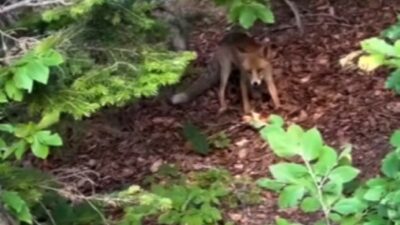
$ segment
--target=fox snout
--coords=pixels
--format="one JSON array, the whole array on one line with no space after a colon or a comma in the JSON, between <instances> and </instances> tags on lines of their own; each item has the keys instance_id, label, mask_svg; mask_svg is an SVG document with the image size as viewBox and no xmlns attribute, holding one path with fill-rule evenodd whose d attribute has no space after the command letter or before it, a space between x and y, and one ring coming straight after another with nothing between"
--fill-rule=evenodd
<instances>
[{"instance_id":1,"label":"fox snout","mask_svg":"<svg viewBox=\"0 0 400 225\"><path fill-rule=\"evenodd\" d=\"M251 83L252 86L259 86L261 84L261 80L252 80Z\"/></svg>"}]
</instances>

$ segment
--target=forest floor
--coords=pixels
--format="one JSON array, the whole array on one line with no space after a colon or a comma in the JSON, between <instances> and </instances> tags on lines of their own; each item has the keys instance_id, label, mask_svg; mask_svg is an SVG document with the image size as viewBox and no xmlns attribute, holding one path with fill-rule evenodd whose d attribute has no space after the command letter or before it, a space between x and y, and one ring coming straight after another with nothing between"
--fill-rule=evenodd
<instances>
[{"instance_id":1,"label":"forest floor","mask_svg":"<svg viewBox=\"0 0 400 225\"><path fill-rule=\"evenodd\" d=\"M340 0L333 1L329 4L322 0L311 0L304 4L300 1L306 33L301 38L295 26L290 26L285 29L281 26L294 24L290 11L283 4L276 9L277 24L269 28L259 25L255 31L260 38L267 36L277 46L277 54L273 62L276 73L275 78L284 109L274 110L270 99L256 100L253 104L263 114L279 114L289 123L297 123L305 128L318 127L327 143L339 150L342 145L350 142L353 146L353 161L356 167L361 169L363 177L370 177L379 173L380 161L389 150L388 137L396 128L400 128L400 99L384 87L388 72L381 70L369 75L354 70L350 71L343 69L339 64L339 59L350 52L359 48L359 42L366 38L377 35L380 31L396 21L396 11L400 11L400 2L395 0L373 1L362 0L358 1ZM212 89L192 102L182 106L172 106L161 100L146 100L111 113L99 115L87 121L87 128L75 146L76 151L69 157L54 157L42 165L45 169L61 168L90 169L97 172L96 189L100 191L113 190L127 184L140 183L146 175L153 173L160 165L168 163L177 165L182 171L194 171L209 168L219 167L227 169L235 175L245 175L257 178L268 175L268 167L277 160L255 130L243 122L239 89L234 87L229 90L229 104L234 108L222 115L217 115L218 105L216 94L217 87ZM228 148L216 151L205 157L195 154L188 146L182 134L182 127L189 120L209 135L223 130L228 134L231 144ZM238 209L228 213L240 224L269 224L277 214L303 222L307 220L292 212L279 211L276 206L274 196L266 192L262 194L265 200L261 205ZM191 47L200 55L196 65L204 66L204 62L213 51L224 31L225 22L217 22L210 24L199 25L192 34Z\"/></svg>"}]
</instances>

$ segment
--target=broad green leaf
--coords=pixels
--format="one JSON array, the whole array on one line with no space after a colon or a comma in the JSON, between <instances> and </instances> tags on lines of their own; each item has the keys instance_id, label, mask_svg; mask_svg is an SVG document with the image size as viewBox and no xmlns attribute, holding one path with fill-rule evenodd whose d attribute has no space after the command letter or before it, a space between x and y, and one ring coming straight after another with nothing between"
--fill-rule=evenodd
<instances>
[{"instance_id":1,"label":"broad green leaf","mask_svg":"<svg viewBox=\"0 0 400 225\"><path fill-rule=\"evenodd\" d=\"M390 56L398 56L396 50L393 45L388 44L385 40L378 38L375 37L371 38L361 41L361 46L363 50L371 54L376 54Z\"/></svg>"},{"instance_id":2,"label":"broad green leaf","mask_svg":"<svg viewBox=\"0 0 400 225\"><path fill-rule=\"evenodd\" d=\"M385 193L386 192L386 188L383 186L375 186L373 187L368 189L366 193L365 193L363 197L365 200L372 201L379 201Z\"/></svg>"},{"instance_id":3,"label":"broad green leaf","mask_svg":"<svg viewBox=\"0 0 400 225\"><path fill-rule=\"evenodd\" d=\"M390 144L395 147L398 147L399 149L400 145L400 130L396 130L392 135L390 139Z\"/></svg>"},{"instance_id":4,"label":"broad green leaf","mask_svg":"<svg viewBox=\"0 0 400 225\"><path fill-rule=\"evenodd\" d=\"M13 80L15 84L15 86L21 89L25 89L26 90L30 93L32 91L33 85L33 81L31 77L29 75L30 71L26 64L24 65L16 68L14 72Z\"/></svg>"},{"instance_id":5,"label":"broad green leaf","mask_svg":"<svg viewBox=\"0 0 400 225\"><path fill-rule=\"evenodd\" d=\"M276 225L295 225L298 223L294 224L283 218L278 217L278 218L275 219Z\"/></svg>"},{"instance_id":6,"label":"broad green leaf","mask_svg":"<svg viewBox=\"0 0 400 225\"><path fill-rule=\"evenodd\" d=\"M0 103L7 103L8 101L7 97L4 91L0 90Z\"/></svg>"},{"instance_id":7,"label":"broad green leaf","mask_svg":"<svg viewBox=\"0 0 400 225\"><path fill-rule=\"evenodd\" d=\"M27 145L26 141L23 140L23 139L19 139L21 140L15 143L11 146L12 150L12 152L14 152L16 159L21 160L22 158L22 157L27 150Z\"/></svg>"},{"instance_id":8,"label":"broad green leaf","mask_svg":"<svg viewBox=\"0 0 400 225\"><path fill-rule=\"evenodd\" d=\"M306 167L302 165L298 164L290 163L280 163L270 166L269 168L271 172L273 177L278 181L285 183L290 183L308 175L308 171Z\"/></svg>"},{"instance_id":9,"label":"broad green leaf","mask_svg":"<svg viewBox=\"0 0 400 225\"><path fill-rule=\"evenodd\" d=\"M295 124L293 124L289 126L286 133L290 140L297 145L298 143L299 145L304 134L304 130L299 126Z\"/></svg>"},{"instance_id":10,"label":"broad green leaf","mask_svg":"<svg viewBox=\"0 0 400 225\"><path fill-rule=\"evenodd\" d=\"M30 62L25 66L27 67L29 72L28 73L30 78L38 82L43 84L47 84L49 76L49 69L47 66L43 65L43 63L37 60L35 60Z\"/></svg>"},{"instance_id":11,"label":"broad green leaf","mask_svg":"<svg viewBox=\"0 0 400 225\"><path fill-rule=\"evenodd\" d=\"M15 126L15 130L14 132L16 137L22 138L26 138L30 136L36 131L36 127L34 123L30 122L29 123L23 124L19 124Z\"/></svg>"},{"instance_id":12,"label":"broad green leaf","mask_svg":"<svg viewBox=\"0 0 400 225\"><path fill-rule=\"evenodd\" d=\"M53 49L52 49L47 52L41 57L41 62L46 66L56 66L62 64L64 61L63 56L59 53Z\"/></svg>"},{"instance_id":13,"label":"broad green leaf","mask_svg":"<svg viewBox=\"0 0 400 225\"><path fill-rule=\"evenodd\" d=\"M61 137L57 134L51 134L51 132L49 131L40 131L35 134L35 138L37 138L41 144L47 145L50 146L60 146L62 145L62 141Z\"/></svg>"},{"instance_id":14,"label":"broad green leaf","mask_svg":"<svg viewBox=\"0 0 400 225\"><path fill-rule=\"evenodd\" d=\"M283 189L279 196L278 204L280 208L290 208L295 207L298 203L303 197L305 193L305 188L301 185L289 185Z\"/></svg>"},{"instance_id":15,"label":"broad green leaf","mask_svg":"<svg viewBox=\"0 0 400 225\"><path fill-rule=\"evenodd\" d=\"M46 159L49 153L49 147L46 145L41 143L38 139L39 138L34 138L31 146L32 150L32 153L37 157L42 159Z\"/></svg>"},{"instance_id":16,"label":"broad green leaf","mask_svg":"<svg viewBox=\"0 0 400 225\"><path fill-rule=\"evenodd\" d=\"M181 219L180 219L182 224L200 225L202 225L204 224L203 220L203 216L202 218L201 214L186 214L185 216L185 213Z\"/></svg>"},{"instance_id":17,"label":"broad green leaf","mask_svg":"<svg viewBox=\"0 0 400 225\"><path fill-rule=\"evenodd\" d=\"M387 154L382 163L381 168L382 173L388 177L393 178L395 178L399 172L400 170L400 160L396 153L394 152L390 152L392 153Z\"/></svg>"},{"instance_id":18,"label":"broad green leaf","mask_svg":"<svg viewBox=\"0 0 400 225\"><path fill-rule=\"evenodd\" d=\"M400 69L396 69L395 71L391 72L389 78L386 80L385 87L393 90L397 93L399 94L400 92Z\"/></svg>"},{"instance_id":19,"label":"broad green leaf","mask_svg":"<svg viewBox=\"0 0 400 225\"><path fill-rule=\"evenodd\" d=\"M360 213L356 213L358 214L350 215L343 217L342 218L340 222L340 225L360 225L362 221L361 220L363 219L363 215Z\"/></svg>"},{"instance_id":20,"label":"broad green leaf","mask_svg":"<svg viewBox=\"0 0 400 225\"><path fill-rule=\"evenodd\" d=\"M268 118L268 122L271 126L275 126L282 127L284 125L284 121L282 117L274 114L270 115Z\"/></svg>"},{"instance_id":21,"label":"broad green leaf","mask_svg":"<svg viewBox=\"0 0 400 225\"><path fill-rule=\"evenodd\" d=\"M7 95L9 98L18 102L22 101L23 97L23 95L22 91L18 89L15 85L13 80L7 80L5 84L5 91Z\"/></svg>"},{"instance_id":22,"label":"broad green leaf","mask_svg":"<svg viewBox=\"0 0 400 225\"><path fill-rule=\"evenodd\" d=\"M244 28L247 29L251 27L257 19L256 13L254 9L248 5L244 5L246 6L243 6L240 12L239 21L240 25Z\"/></svg>"},{"instance_id":23,"label":"broad green leaf","mask_svg":"<svg viewBox=\"0 0 400 225\"><path fill-rule=\"evenodd\" d=\"M235 22L239 19L241 11L242 11L243 7L245 7L246 4L244 4L240 1L234 1L230 8L229 9L229 13L228 18L229 22Z\"/></svg>"},{"instance_id":24,"label":"broad green leaf","mask_svg":"<svg viewBox=\"0 0 400 225\"><path fill-rule=\"evenodd\" d=\"M323 186L323 191L332 195L333 196L337 197L341 195L343 190L343 183L341 182L336 182L332 180L331 180Z\"/></svg>"},{"instance_id":25,"label":"broad green leaf","mask_svg":"<svg viewBox=\"0 0 400 225\"><path fill-rule=\"evenodd\" d=\"M368 72L373 71L384 64L385 62L385 56L383 55L374 54L366 56L361 56L358 61L358 64L359 68Z\"/></svg>"},{"instance_id":26,"label":"broad green leaf","mask_svg":"<svg viewBox=\"0 0 400 225\"><path fill-rule=\"evenodd\" d=\"M257 185L263 188L275 191L277 191L283 188L286 184L281 182L276 181L271 179L266 178L262 178L257 181Z\"/></svg>"},{"instance_id":27,"label":"broad green leaf","mask_svg":"<svg viewBox=\"0 0 400 225\"><path fill-rule=\"evenodd\" d=\"M379 177L375 178L373 178L368 180L366 184L367 184L367 187L371 187L370 188L378 186L385 186L389 185L389 183L388 179Z\"/></svg>"},{"instance_id":28,"label":"broad green leaf","mask_svg":"<svg viewBox=\"0 0 400 225\"><path fill-rule=\"evenodd\" d=\"M400 39L400 24L398 21L397 23L391 26L382 32L382 36L383 36L391 40L396 40Z\"/></svg>"},{"instance_id":29,"label":"broad green leaf","mask_svg":"<svg viewBox=\"0 0 400 225\"><path fill-rule=\"evenodd\" d=\"M302 150L301 154L304 159L308 161L310 161L316 159L319 155L323 146L323 141L320 132L315 128L314 128L305 132L302 138Z\"/></svg>"},{"instance_id":30,"label":"broad green leaf","mask_svg":"<svg viewBox=\"0 0 400 225\"><path fill-rule=\"evenodd\" d=\"M300 206L303 211L307 213L314 212L318 211L319 210L321 206L319 200L317 198L313 197L307 197L303 199Z\"/></svg>"},{"instance_id":31,"label":"broad green leaf","mask_svg":"<svg viewBox=\"0 0 400 225\"><path fill-rule=\"evenodd\" d=\"M340 221L342 218L343 217L339 214L331 212L329 216L329 219L333 221L334 222L340 222Z\"/></svg>"},{"instance_id":32,"label":"broad green leaf","mask_svg":"<svg viewBox=\"0 0 400 225\"><path fill-rule=\"evenodd\" d=\"M20 196L17 192L8 191L4 191L0 193L0 196L3 203L14 211L18 219L29 224L32 224L32 215L31 215L27 204Z\"/></svg>"},{"instance_id":33,"label":"broad green leaf","mask_svg":"<svg viewBox=\"0 0 400 225\"><path fill-rule=\"evenodd\" d=\"M183 133L186 139L190 142L193 147L195 152L204 155L209 154L210 150L209 144L207 138L201 131L201 130L196 127L193 124L189 123L183 127Z\"/></svg>"},{"instance_id":34,"label":"broad green leaf","mask_svg":"<svg viewBox=\"0 0 400 225\"><path fill-rule=\"evenodd\" d=\"M55 110L49 113L45 114L37 126L39 128L37 129L42 129L47 128L52 125L58 122L60 117L60 112L57 110Z\"/></svg>"},{"instance_id":35,"label":"broad green leaf","mask_svg":"<svg viewBox=\"0 0 400 225\"><path fill-rule=\"evenodd\" d=\"M267 126L260 131L260 134L263 139L267 141L271 148L271 149L277 156L282 157L287 157L285 158L291 157L297 154L298 146L295 140L292 140L289 135L285 132L283 128L276 126Z\"/></svg>"},{"instance_id":36,"label":"broad green leaf","mask_svg":"<svg viewBox=\"0 0 400 225\"><path fill-rule=\"evenodd\" d=\"M341 183L346 183L353 180L358 175L360 171L357 169L353 167L349 166L341 166L332 170L332 171L328 176L330 180Z\"/></svg>"},{"instance_id":37,"label":"broad green leaf","mask_svg":"<svg viewBox=\"0 0 400 225\"><path fill-rule=\"evenodd\" d=\"M15 132L15 128L12 124L8 124L4 123L6 124L0 124L0 131L3 131L9 133L13 133Z\"/></svg>"},{"instance_id":38,"label":"broad green leaf","mask_svg":"<svg viewBox=\"0 0 400 225\"><path fill-rule=\"evenodd\" d=\"M360 213L364 210L365 206L359 199L355 198L348 198L346 199L342 199L337 202L333 207L333 210L343 215L347 215L355 213Z\"/></svg>"},{"instance_id":39,"label":"broad green leaf","mask_svg":"<svg viewBox=\"0 0 400 225\"><path fill-rule=\"evenodd\" d=\"M273 13L271 9L267 7L263 4L257 3L259 2L254 2L252 5L256 14L257 18L258 18L265 23L273 23L275 22L275 18Z\"/></svg>"},{"instance_id":40,"label":"broad green leaf","mask_svg":"<svg viewBox=\"0 0 400 225\"><path fill-rule=\"evenodd\" d=\"M315 173L321 176L325 176L331 169L333 169L337 162L338 158L337 152L332 148L328 146L324 146L322 149L322 151L318 159L318 160L313 166Z\"/></svg>"}]
</instances>

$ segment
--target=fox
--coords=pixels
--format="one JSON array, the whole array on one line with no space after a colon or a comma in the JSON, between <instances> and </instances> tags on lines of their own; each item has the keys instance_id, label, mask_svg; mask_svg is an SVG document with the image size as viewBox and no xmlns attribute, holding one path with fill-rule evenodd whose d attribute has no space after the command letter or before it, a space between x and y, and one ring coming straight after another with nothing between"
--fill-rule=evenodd
<instances>
[{"instance_id":1,"label":"fox","mask_svg":"<svg viewBox=\"0 0 400 225\"><path fill-rule=\"evenodd\" d=\"M264 44L258 42L246 33L237 31L226 34L222 39L207 66L207 73L202 74L189 88L172 96L170 100L172 104L176 105L186 103L192 100L199 95L219 82L218 98L219 100L219 108L218 113L222 113L226 111L228 107L225 98L225 93L229 78L234 69L238 70L240 74L240 86L243 110L245 114L249 114L252 109L249 98L248 87L259 87L264 84L272 99L275 108L279 108L281 105L277 90L273 76L273 69L270 61L271 55L271 49Z\"/></svg>"}]
</instances>

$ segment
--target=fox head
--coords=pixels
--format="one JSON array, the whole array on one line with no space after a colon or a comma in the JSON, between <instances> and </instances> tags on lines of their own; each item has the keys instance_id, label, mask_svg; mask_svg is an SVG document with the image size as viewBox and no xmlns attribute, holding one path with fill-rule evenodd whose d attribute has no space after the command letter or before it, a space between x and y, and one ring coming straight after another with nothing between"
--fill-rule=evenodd
<instances>
[{"instance_id":1,"label":"fox head","mask_svg":"<svg viewBox=\"0 0 400 225\"><path fill-rule=\"evenodd\" d=\"M240 65L247 76L249 81L251 85L255 86L259 86L262 82L265 76L265 72L269 69L270 65L268 59L270 56L270 49L267 50L267 46L253 46L249 49L238 49L238 56L240 63Z\"/></svg>"}]
</instances>

